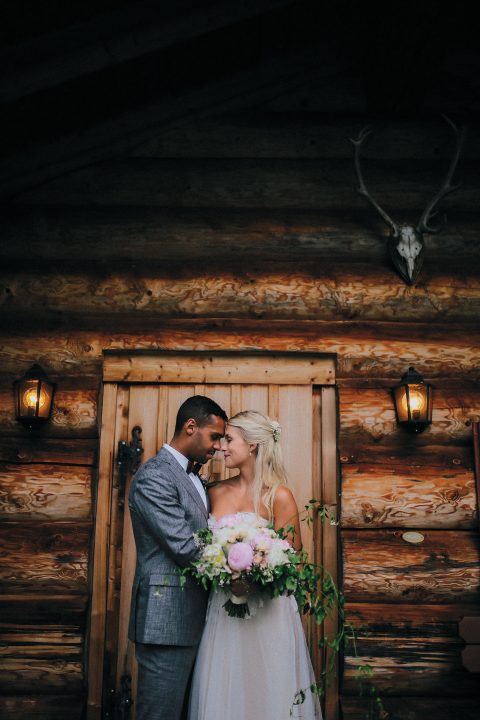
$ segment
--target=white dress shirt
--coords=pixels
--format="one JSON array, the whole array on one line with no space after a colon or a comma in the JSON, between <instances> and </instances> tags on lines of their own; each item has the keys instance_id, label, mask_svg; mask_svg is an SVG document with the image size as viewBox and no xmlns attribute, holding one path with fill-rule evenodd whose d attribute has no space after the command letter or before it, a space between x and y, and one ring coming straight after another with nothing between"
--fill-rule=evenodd
<instances>
[{"instance_id":1,"label":"white dress shirt","mask_svg":"<svg viewBox=\"0 0 480 720\"><path fill-rule=\"evenodd\" d=\"M208 508L207 502L207 498L205 489L198 475L194 475L193 473L189 473L188 476L191 480L200 496L206 508ZM162 446L171 453L184 470L186 472L188 464L188 458L172 447L166 443Z\"/></svg>"}]
</instances>

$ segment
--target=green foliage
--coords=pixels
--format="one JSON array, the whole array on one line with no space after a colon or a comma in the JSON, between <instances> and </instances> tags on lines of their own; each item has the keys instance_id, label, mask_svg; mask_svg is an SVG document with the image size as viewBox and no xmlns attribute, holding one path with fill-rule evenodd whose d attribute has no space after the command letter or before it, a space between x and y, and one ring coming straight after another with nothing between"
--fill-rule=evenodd
<instances>
[{"instance_id":1,"label":"green foliage","mask_svg":"<svg viewBox=\"0 0 480 720\"><path fill-rule=\"evenodd\" d=\"M322 698L335 672L336 657L347 643L352 643L354 654L358 658L357 644L358 632L351 624L346 624L344 609L344 597L337 587L331 574L322 565L309 562L307 553L302 550L289 553L290 563L276 566L272 571L274 582L265 578L260 569L253 565L251 570L242 574L243 579L273 597L285 594L295 596L301 614L309 615L317 625L322 625L327 617L334 613L338 614L338 630L334 637L323 636L319 643L327 660L318 682L310 687L299 690L290 711L292 717L294 705L301 705L305 700L307 692L313 692ZM367 664L358 664L355 680L361 695L370 698L369 708L364 720L389 720L373 681L374 673L373 668ZM326 506L312 498L304 508L302 521L311 528L317 517L322 524L338 525L339 521ZM225 586L225 578L222 574L209 578L199 572L195 576L205 589L211 589L218 591ZM199 546L208 546L212 541L212 530L203 528L196 535ZM224 607L233 616L244 617L244 606L227 602ZM288 523L285 527L276 531L281 538L295 538L295 527ZM181 583L183 588L186 581L186 575L195 573L192 566L181 571Z\"/></svg>"},{"instance_id":2,"label":"green foliage","mask_svg":"<svg viewBox=\"0 0 480 720\"><path fill-rule=\"evenodd\" d=\"M309 690L323 697L334 673L336 657L348 642L352 643L355 657L358 657L357 643L358 633L351 624L346 624L344 608L345 602L344 597L337 587L330 573L321 565L308 562L305 552L298 553L300 570L299 577L302 581L299 588L295 593L299 608L303 613L312 616L316 624L321 625L328 616L335 612L338 613L338 631L334 637L324 636L317 645L326 650L327 663L317 684L298 692L290 712L293 716L293 706L303 703L305 699L305 693ZM369 664L360 664L357 668L355 679L360 695L368 696L370 700L365 720L388 720L388 714L385 710L373 680L374 672ZM302 521L311 527L317 517L323 525L326 521L337 526L339 522L326 506L312 498L305 506ZM288 526L284 534L287 535L290 531Z\"/></svg>"}]
</instances>

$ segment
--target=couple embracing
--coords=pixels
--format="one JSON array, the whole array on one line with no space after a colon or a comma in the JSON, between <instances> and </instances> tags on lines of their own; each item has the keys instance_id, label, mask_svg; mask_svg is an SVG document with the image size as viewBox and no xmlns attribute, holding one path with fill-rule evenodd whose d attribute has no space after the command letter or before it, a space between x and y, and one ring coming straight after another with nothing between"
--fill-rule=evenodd
<instances>
[{"instance_id":1,"label":"couple embracing","mask_svg":"<svg viewBox=\"0 0 480 720\"><path fill-rule=\"evenodd\" d=\"M282 596L259 603L255 613L248 619L231 618L224 610L225 595L221 592L209 594L189 576L185 588L180 587L180 570L199 558L200 551L194 540L194 533L230 514L255 516L261 523L279 528L294 525L295 531L290 540L297 550L301 543L297 504L288 488L280 449L278 423L255 411L242 412L229 419L219 404L204 396L193 396L184 402L178 411L173 439L141 467L132 483L129 502L137 552L137 567L133 586L129 636L135 643L138 665L137 720L235 720L288 720L291 716L311 720L321 717L317 695L307 692L303 703L294 706L295 695L315 682L299 613L293 596ZM226 468L238 468L238 474L211 487L207 493L192 464L208 462L218 450L224 451ZM245 587L237 587L238 596L245 593Z\"/></svg>"}]
</instances>

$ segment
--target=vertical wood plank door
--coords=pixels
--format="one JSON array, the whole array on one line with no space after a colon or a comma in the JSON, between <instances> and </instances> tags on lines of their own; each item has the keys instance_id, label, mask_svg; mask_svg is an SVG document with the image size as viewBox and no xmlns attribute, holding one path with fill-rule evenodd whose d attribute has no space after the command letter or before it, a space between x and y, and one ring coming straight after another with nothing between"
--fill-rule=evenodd
<instances>
[{"instance_id":1,"label":"vertical wood plank door","mask_svg":"<svg viewBox=\"0 0 480 720\"><path fill-rule=\"evenodd\" d=\"M153 456L173 435L177 410L183 401L194 394L206 395L215 400L229 416L243 410L257 410L278 420L282 427L281 444L291 487L301 511L314 498L328 504L335 515L337 498L335 369L333 358L316 354L170 353L113 353L105 356L102 422L93 562L93 576L88 665L88 720L114 717L114 705L125 701L125 691L131 692L133 703L130 712L131 720L135 718L136 667L133 644L127 638L130 595L135 567L135 548L127 501L130 476L122 493L116 456L119 440L130 442L134 426L142 427L143 462ZM330 573L337 579L337 538L333 528L304 522L302 526L303 542L313 560L326 566ZM324 630L304 622L317 677L327 661L318 644ZM204 475L221 481L231 474L225 467L222 452L204 468ZM337 688L335 682L329 684L325 701L325 719L337 719ZM335 619L331 619L329 630L335 630Z\"/></svg>"}]
</instances>

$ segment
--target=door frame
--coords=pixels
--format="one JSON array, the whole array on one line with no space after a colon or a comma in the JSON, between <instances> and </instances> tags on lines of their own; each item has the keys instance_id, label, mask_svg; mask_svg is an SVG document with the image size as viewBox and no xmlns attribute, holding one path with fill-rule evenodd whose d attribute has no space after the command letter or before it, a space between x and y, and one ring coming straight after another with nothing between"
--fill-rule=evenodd
<instances>
[{"instance_id":1,"label":"door frame","mask_svg":"<svg viewBox=\"0 0 480 720\"><path fill-rule=\"evenodd\" d=\"M109 543L113 507L112 496L117 443L116 430L117 409L116 404L118 386L123 383L144 383L249 384L304 385L320 386L320 412L313 422L313 441L320 444L319 467L311 470L320 477L318 500L326 506L331 516L339 517L339 479L337 452L337 399L335 381L335 355L311 352L235 351L201 351L109 350L104 352L102 393L99 408L101 415L98 483L94 513L94 532L91 575L92 581L88 639L87 672L88 683L87 720L101 720L102 710L107 611L108 570L111 550ZM338 534L336 525L326 522L315 526L313 551L315 561L325 567L338 585ZM338 664L326 690L325 705L325 720L336 720L338 716ZM338 617L328 617L324 624L324 632L332 638L338 630ZM320 628L313 628L310 640L316 643L319 637ZM331 650L324 648L323 666L328 663ZM188 358L188 372L181 366ZM239 378L235 378L235 370L239 372Z\"/></svg>"}]
</instances>

